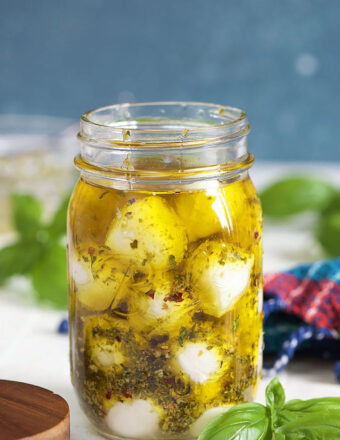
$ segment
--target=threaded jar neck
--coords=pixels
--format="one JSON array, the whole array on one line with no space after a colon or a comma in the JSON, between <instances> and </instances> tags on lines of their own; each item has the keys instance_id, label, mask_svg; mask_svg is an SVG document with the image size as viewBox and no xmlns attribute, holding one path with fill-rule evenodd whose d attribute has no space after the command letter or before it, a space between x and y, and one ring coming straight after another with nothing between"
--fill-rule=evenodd
<instances>
[{"instance_id":1,"label":"threaded jar neck","mask_svg":"<svg viewBox=\"0 0 340 440\"><path fill-rule=\"evenodd\" d=\"M254 159L247 149L247 135L250 129L246 114L240 109L220 105L191 102L158 102L154 103L120 104L97 109L83 114L81 120L79 138L81 142L81 153L76 159L76 164L84 173L97 174L109 179L132 179L139 182L158 181L163 184L169 181L188 179L214 178L248 168Z\"/></svg>"}]
</instances>

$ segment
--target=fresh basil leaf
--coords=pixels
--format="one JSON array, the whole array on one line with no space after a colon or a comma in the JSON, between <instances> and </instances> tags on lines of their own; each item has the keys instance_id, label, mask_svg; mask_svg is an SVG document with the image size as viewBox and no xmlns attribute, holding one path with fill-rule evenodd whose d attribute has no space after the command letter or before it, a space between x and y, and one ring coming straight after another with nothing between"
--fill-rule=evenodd
<instances>
[{"instance_id":1,"label":"fresh basil leaf","mask_svg":"<svg viewBox=\"0 0 340 440\"><path fill-rule=\"evenodd\" d=\"M272 436L270 416L270 411L263 405L256 403L244 403L231 408L225 413L220 415L210 422L202 432L197 440L271 440Z\"/></svg>"},{"instance_id":2,"label":"fresh basil leaf","mask_svg":"<svg viewBox=\"0 0 340 440\"><path fill-rule=\"evenodd\" d=\"M28 194L13 194L11 198L12 206L12 217L13 223L17 230L19 234L25 239L31 239L35 237L35 235L42 227L41 223L42 209L41 203L34 197Z\"/></svg>"},{"instance_id":3,"label":"fresh basil leaf","mask_svg":"<svg viewBox=\"0 0 340 440\"><path fill-rule=\"evenodd\" d=\"M325 214L336 211L340 211L340 191L338 190L337 190L334 195L331 199L329 203L325 208L323 211L323 214Z\"/></svg>"},{"instance_id":4,"label":"fresh basil leaf","mask_svg":"<svg viewBox=\"0 0 340 440\"><path fill-rule=\"evenodd\" d=\"M309 414L300 413L301 416L290 422L286 423L275 429L275 440L277 435L283 435L285 440L331 440L340 439L340 420L339 411L322 411Z\"/></svg>"},{"instance_id":5,"label":"fresh basil leaf","mask_svg":"<svg viewBox=\"0 0 340 440\"><path fill-rule=\"evenodd\" d=\"M321 218L317 231L316 235L318 240L324 249L330 256L335 257L340 256L340 208L338 211L334 211L326 212Z\"/></svg>"},{"instance_id":6,"label":"fresh basil leaf","mask_svg":"<svg viewBox=\"0 0 340 440\"><path fill-rule=\"evenodd\" d=\"M271 380L271 381L266 388L266 403L267 407L276 411L280 410L283 407L285 403L285 393L283 388L278 378L276 377Z\"/></svg>"},{"instance_id":7,"label":"fresh basil leaf","mask_svg":"<svg viewBox=\"0 0 340 440\"><path fill-rule=\"evenodd\" d=\"M310 415L314 417L318 417L321 414L329 412L337 412L339 418L340 420L340 398L334 397L329 397L325 398L318 398L314 399L304 400L295 399L290 401L285 404L278 414L278 424L281 425L297 420L304 416Z\"/></svg>"},{"instance_id":8,"label":"fresh basil leaf","mask_svg":"<svg viewBox=\"0 0 340 440\"><path fill-rule=\"evenodd\" d=\"M32 282L38 298L41 302L45 302L62 309L66 308L67 304L67 275L66 252L65 247L59 244L52 244L42 259L35 264L32 273Z\"/></svg>"},{"instance_id":9,"label":"fresh basil leaf","mask_svg":"<svg viewBox=\"0 0 340 440\"><path fill-rule=\"evenodd\" d=\"M51 223L48 228L48 230L52 237L55 238L59 237L66 234L67 215L67 211L70 197L69 193L61 202L58 208L55 213Z\"/></svg>"},{"instance_id":10,"label":"fresh basil leaf","mask_svg":"<svg viewBox=\"0 0 340 440\"><path fill-rule=\"evenodd\" d=\"M321 211L328 205L336 193L336 190L329 184L321 180L306 176L293 176L279 181L263 190L260 197L264 214L276 218L284 217L307 211Z\"/></svg>"},{"instance_id":11,"label":"fresh basil leaf","mask_svg":"<svg viewBox=\"0 0 340 440\"><path fill-rule=\"evenodd\" d=\"M0 285L4 283L9 278L14 275L20 275L28 273L31 269L41 257L44 251L42 244L38 242L33 241L29 242L19 242L0 249Z\"/></svg>"}]
</instances>

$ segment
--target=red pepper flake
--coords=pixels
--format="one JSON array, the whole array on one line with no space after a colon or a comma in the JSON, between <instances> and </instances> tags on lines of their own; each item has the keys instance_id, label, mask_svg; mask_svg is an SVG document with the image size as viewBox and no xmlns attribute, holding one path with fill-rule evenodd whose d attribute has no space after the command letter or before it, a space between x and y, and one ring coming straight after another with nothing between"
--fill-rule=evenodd
<instances>
[{"instance_id":1,"label":"red pepper flake","mask_svg":"<svg viewBox=\"0 0 340 440\"><path fill-rule=\"evenodd\" d=\"M89 247L88 249L88 253L89 255L93 255L95 252L95 248L93 247Z\"/></svg>"},{"instance_id":2,"label":"red pepper flake","mask_svg":"<svg viewBox=\"0 0 340 440\"><path fill-rule=\"evenodd\" d=\"M152 289L151 289L145 293L152 299L154 299L155 293L156 292Z\"/></svg>"},{"instance_id":3,"label":"red pepper flake","mask_svg":"<svg viewBox=\"0 0 340 440\"><path fill-rule=\"evenodd\" d=\"M178 405L176 404L178 403L172 402L169 404L170 409L176 410Z\"/></svg>"},{"instance_id":4,"label":"red pepper flake","mask_svg":"<svg viewBox=\"0 0 340 440\"><path fill-rule=\"evenodd\" d=\"M166 377L168 378L164 378L164 383L169 384L167 385L174 386L175 384L175 378L173 377Z\"/></svg>"},{"instance_id":5,"label":"red pepper flake","mask_svg":"<svg viewBox=\"0 0 340 440\"><path fill-rule=\"evenodd\" d=\"M101 417L103 417L107 416L107 414L105 410L101 408L99 411Z\"/></svg>"},{"instance_id":6,"label":"red pepper flake","mask_svg":"<svg viewBox=\"0 0 340 440\"><path fill-rule=\"evenodd\" d=\"M113 392L109 391L105 394L107 395L105 396L107 400L111 399L112 393Z\"/></svg>"},{"instance_id":7,"label":"red pepper flake","mask_svg":"<svg viewBox=\"0 0 340 440\"><path fill-rule=\"evenodd\" d=\"M184 300L182 292L174 292L164 299L164 301L181 302Z\"/></svg>"},{"instance_id":8,"label":"red pepper flake","mask_svg":"<svg viewBox=\"0 0 340 440\"><path fill-rule=\"evenodd\" d=\"M126 398L132 398L132 394L131 393L127 393L123 392L122 395Z\"/></svg>"},{"instance_id":9,"label":"red pepper flake","mask_svg":"<svg viewBox=\"0 0 340 440\"><path fill-rule=\"evenodd\" d=\"M117 335L115 338L117 342L121 342L121 340L120 336Z\"/></svg>"},{"instance_id":10,"label":"red pepper flake","mask_svg":"<svg viewBox=\"0 0 340 440\"><path fill-rule=\"evenodd\" d=\"M254 233L254 239L256 240L258 238L259 234L256 230Z\"/></svg>"}]
</instances>

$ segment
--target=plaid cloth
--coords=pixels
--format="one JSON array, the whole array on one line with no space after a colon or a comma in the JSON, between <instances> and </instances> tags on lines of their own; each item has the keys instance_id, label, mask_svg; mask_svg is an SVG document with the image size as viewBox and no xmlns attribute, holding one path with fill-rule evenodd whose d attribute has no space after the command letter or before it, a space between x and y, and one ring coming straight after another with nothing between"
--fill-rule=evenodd
<instances>
[{"instance_id":1,"label":"plaid cloth","mask_svg":"<svg viewBox=\"0 0 340 440\"><path fill-rule=\"evenodd\" d=\"M282 346L273 364L267 367L270 374L282 371L292 358L299 346L309 340L319 341L323 339L336 340L337 347L336 349L337 359L340 359L340 258L332 260L301 265L291 270L280 273L269 274L264 276L264 291L266 300L264 304L264 322L266 331L266 321L272 313L280 311L299 318L304 322L288 336ZM339 372L340 366L339 361L335 368L336 377L340 380Z\"/></svg>"},{"instance_id":2,"label":"plaid cloth","mask_svg":"<svg viewBox=\"0 0 340 440\"><path fill-rule=\"evenodd\" d=\"M294 314L313 326L324 328L335 331L340 337L340 258L333 260L302 265L286 272L266 275L264 279L264 292L271 297L278 298L284 303L285 312Z\"/></svg>"}]
</instances>

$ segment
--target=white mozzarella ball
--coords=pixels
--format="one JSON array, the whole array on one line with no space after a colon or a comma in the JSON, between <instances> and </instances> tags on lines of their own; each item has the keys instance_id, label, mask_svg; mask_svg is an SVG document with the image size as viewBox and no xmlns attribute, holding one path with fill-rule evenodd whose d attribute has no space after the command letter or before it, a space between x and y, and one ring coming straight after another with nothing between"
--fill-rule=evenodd
<instances>
[{"instance_id":1,"label":"white mozzarella ball","mask_svg":"<svg viewBox=\"0 0 340 440\"><path fill-rule=\"evenodd\" d=\"M158 415L152 406L148 401L139 399L140 400L134 400L130 403L124 403L118 402L111 408L106 417L106 422L108 426L114 434L124 437L137 439L142 438L150 438L155 437L158 431L158 426L159 422Z\"/></svg>"},{"instance_id":2,"label":"white mozzarella ball","mask_svg":"<svg viewBox=\"0 0 340 440\"><path fill-rule=\"evenodd\" d=\"M178 363L182 371L183 371L190 377L193 382L200 383L205 383L209 379L210 375L216 372L218 368L218 362L216 357L212 350L207 350L206 345L204 344L196 343L194 344L187 344L184 348L178 355Z\"/></svg>"},{"instance_id":3,"label":"white mozzarella ball","mask_svg":"<svg viewBox=\"0 0 340 440\"><path fill-rule=\"evenodd\" d=\"M251 271L253 264L253 257L246 254L234 246L225 244L217 241L206 241L196 248L189 260L187 270L191 281L201 300L201 307L207 313L219 317L228 311L240 297L247 287L249 283Z\"/></svg>"},{"instance_id":4,"label":"white mozzarella ball","mask_svg":"<svg viewBox=\"0 0 340 440\"><path fill-rule=\"evenodd\" d=\"M149 300L149 305L150 305L149 309L149 313L156 318L158 318L163 317L169 313L169 306L168 308L164 308L164 296L159 295L155 294L154 298Z\"/></svg>"},{"instance_id":5,"label":"white mozzarella ball","mask_svg":"<svg viewBox=\"0 0 340 440\"><path fill-rule=\"evenodd\" d=\"M124 272L124 268L120 266L116 259L112 255L100 254L97 251L91 264L91 257L85 253L77 258L73 258L70 263L70 274L74 282L77 289L77 298L82 304L89 309L97 311L106 309L113 301L123 294L128 278Z\"/></svg>"},{"instance_id":6,"label":"white mozzarella ball","mask_svg":"<svg viewBox=\"0 0 340 440\"><path fill-rule=\"evenodd\" d=\"M83 262L79 259L75 258L71 260L70 264L70 268L71 276L74 281L77 285L83 285L88 283L92 281L94 279L93 278L90 265Z\"/></svg>"},{"instance_id":7,"label":"white mozzarella ball","mask_svg":"<svg viewBox=\"0 0 340 440\"><path fill-rule=\"evenodd\" d=\"M123 363L125 359L118 346L118 342L111 345L105 343L103 339L99 339L93 344L92 351L92 356L96 364L100 367L108 368L115 365L119 365Z\"/></svg>"},{"instance_id":8,"label":"white mozzarella ball","mask_svg":"<svg viewBox=\"0 0 340 440\"><path fill-rule=\"evenodd\" d=\"M156 196L152 196L137 200L131 205L125 206L121 211L121 215L116 217L112 223L108 232L105 244L115 253L127 259L139 268L144 268L146 263L158 268L168 270L172 265L180 263L183 258L187 245L187 239L184 227L176 213L166 202L162 197Z\"/></svg>"},{"instance_id":9,"label":"white mozzarella ball","mask_svg":"<svg viewBox=\"0 0 340 440\"><path fill-rule=\"evenodd\" d=\"M230 407L231 406L223 406L219 407L211 408L206 411L191 425L191 427L190 431L193 437L198 437L202 431L207 425L212 420L219 415L220 415L226 412Z\"/></svg>"}]
</instances>

